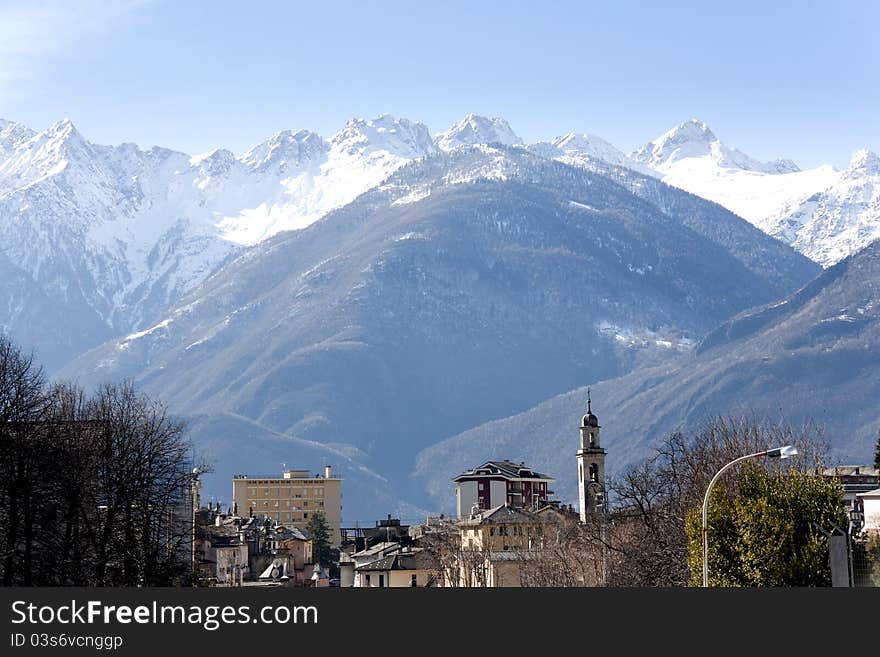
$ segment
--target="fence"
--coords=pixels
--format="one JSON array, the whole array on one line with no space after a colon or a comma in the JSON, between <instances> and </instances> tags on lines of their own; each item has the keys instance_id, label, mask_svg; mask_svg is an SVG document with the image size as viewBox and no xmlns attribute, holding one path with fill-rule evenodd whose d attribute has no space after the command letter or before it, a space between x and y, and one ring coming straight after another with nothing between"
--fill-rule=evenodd
<instances>
[{"instance_id":1,"label":"fence","mask_svg":"<svg viewBox=\"0 0 880 657\"><path fill-rule=\"evenodd\" d=\"M852 586L859 587L880 587L880 535L873 535L853 540L851 550L852 559L851 564Z\"/></svg>"}]
</instances>

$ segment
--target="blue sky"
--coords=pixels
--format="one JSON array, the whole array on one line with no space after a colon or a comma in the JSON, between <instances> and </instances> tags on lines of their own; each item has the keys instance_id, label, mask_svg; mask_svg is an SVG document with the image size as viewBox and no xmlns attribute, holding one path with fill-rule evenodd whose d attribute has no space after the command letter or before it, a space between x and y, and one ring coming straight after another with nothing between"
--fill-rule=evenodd
<instances>
[{"instance_id":1,"label":"blue sky","mask_svg":"<svg viewBox=\"0 0 880 657\"><path fill-rule=\"evenodd\" d=\"M692 116L704 119L724 142L762 160L789 156L805 167L827 162L843 166L855 148L880 149L880 54L875 44L880 33L880 2L857 2L555 2L189 2L182 0L56 0L0 0L0 116L42 129L59 118L70 117L87 137L102 144L132 141L146 147L157 144L199 154L219 145L239 152L284 128L308 128L329 137L351 116L369 117L386 112L424 122L437 133L468 112L504 116L525 141L544 140L571 130L595 133L628 151Z\"/></svg>"}]
</instances>

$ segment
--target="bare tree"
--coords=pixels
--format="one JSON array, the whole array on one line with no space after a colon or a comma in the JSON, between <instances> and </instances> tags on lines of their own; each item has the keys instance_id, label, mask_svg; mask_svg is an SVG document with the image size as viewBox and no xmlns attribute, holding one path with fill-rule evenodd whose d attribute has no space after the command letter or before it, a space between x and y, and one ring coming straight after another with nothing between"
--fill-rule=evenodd
<instances>
[{"instance_id":1,"label":"bare tree","mask_svg":"<svg viewBox=\"0 0 880 657\"><path fill-rule=\"evenodd\" d=\"M708 420L690 439L678 432L667 436L656 448L654 455L609 484L609 491L615 502L608 519L609 584L623 586L687 586L692 577L687 563L688 547L685 523L688 514L701 506L708 482L721 467L739 456L784 444L796 444L800 453L799 458L773 467L792 467L811 473L820 465L827 448L819 430L812 424L797 428L766 422L754 417L734 418L719 418ZM735 495L736 477L728 477L716 485Z\"/></svg>"},{"instance_id":2,"label":"bare tree","mask_svg":"<svg viewBox=\"0 0 880 657\"><path fill-rule=\"evenodd\" d=\"M32 356L23 354L6 337L0 337L0 528L2 543L2 580L5 587L17 582L27 585L33 584L33 564L35 553L35 532L37 507L42 496L41 485L41 462L42 448L32 427L45 416L48 404L44 390L45 382L42 370L34 362Z\"/></svg>"},{"instance_id":3,"label":"bare tree","mask_svg":"<svg viewBox=\"0 0 880 657\"><path fill-rule=\"evenodd\" d=\"M136 392L130 384L104 386L91 397L71 384L48 388L40 369L5 338L0 338L0 576L4 585L167 585L188 577L193 515L188 507L193 457L183 423L169 416L165 407L160 403Z\"/></svg>"}]
</instances>

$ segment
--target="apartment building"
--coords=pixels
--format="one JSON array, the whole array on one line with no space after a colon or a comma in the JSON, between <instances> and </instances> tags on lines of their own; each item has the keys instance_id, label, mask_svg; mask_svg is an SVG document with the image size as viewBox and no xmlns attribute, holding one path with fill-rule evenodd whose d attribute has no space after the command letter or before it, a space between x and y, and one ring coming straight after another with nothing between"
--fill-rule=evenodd
<instances>
[{"instance_id":1,"label":"apartment building","mask_svg":"<svg viewBox=\"0 0 880 657\"><path fill-rule=\"evenodd\" d=\"M233 497L234 513L244 517L252 516L262 518L267 516L283 526L304 529L315 512L323 511L330 529L330 539L333 545L339 546L341 538L341 519L342 513L341 478L332 476L331 466L326 466L324 474L311 476L308 470L284 470L280 477L238 475L233 478Z\"/></svg>"}]
</instances>

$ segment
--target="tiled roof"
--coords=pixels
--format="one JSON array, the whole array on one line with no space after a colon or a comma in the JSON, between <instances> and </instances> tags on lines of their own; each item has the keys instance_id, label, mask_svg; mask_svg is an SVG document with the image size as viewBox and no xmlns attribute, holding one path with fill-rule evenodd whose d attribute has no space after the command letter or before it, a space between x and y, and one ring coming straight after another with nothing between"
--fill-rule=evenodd
<instances>
[{"instance_id":1,"label":"tiled roof","mask_svg":"<svg viewBox=\"0 0 880 657\"><path fill-rule=\"evenodd\" d=\"M400 543L396 542L383 542L361 551L353 553L350 557L363 557L381 553L388 550L396 549L400 549L401 547Z\"/></svg>"},{"instance_id":2,"label":"tiled roof","mask_svg":"<svg viewBox=\"0 0 880 657\"><path fill-rule=\"evenodd\" d=\"M422 550L417 549L411 552L398 552L357 568L358 571L382 571L405 570L422 570L436 567L436 561L433 555Z\"/></svg>"},{"instance_id":3,"label":"tiled roof","mask_svg":"<svg viewBox=\"0 0 880 657\"><path fill-rule=\"evenodd\" d=\"M532 524L537 524L546 521L543 517L529 511L505 505L502 505L491 509L484 511L469 519L463 520L460 524L465 525L494 524L509 524L513 523Z\"/></svg>"}]
</instances>

